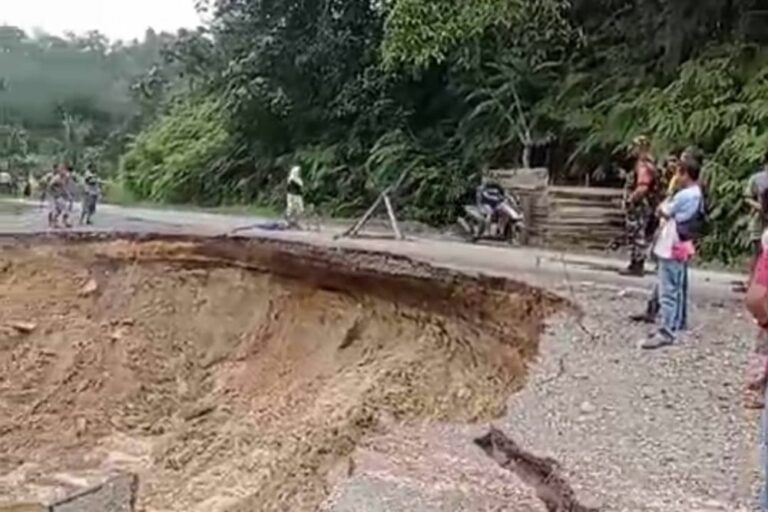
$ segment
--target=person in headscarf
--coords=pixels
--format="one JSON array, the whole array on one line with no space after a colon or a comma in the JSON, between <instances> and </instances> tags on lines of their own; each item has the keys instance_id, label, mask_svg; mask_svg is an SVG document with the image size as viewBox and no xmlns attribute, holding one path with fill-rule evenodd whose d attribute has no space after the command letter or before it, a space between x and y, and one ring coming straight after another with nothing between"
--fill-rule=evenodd
<instances>
[{"instance_id":1,"label":"person in headscarf","mask_svg":"<svg viewBox=\"0 0 768 512\"><path fill-rule=\"evenodd\" d=\"M656 168L651 151L651 142L647 137L641 136L634 139L632 146L632 155L635 160L632 172L628 173L626 184L626 197L625 201L626 219L626 233L631 252L629 266L620 272L624 275L643 276L648 249L648 231L656 205L655 197L658 180Z\"/></svg>"},{"instance_id":2,"label":"person in headscarf","mask_svg":"<svg viewBox=\"0 0 768 512\"><path fill-rule=\"evenodd\" d=\"M304 210L304 203L303 199L304 183L301 174L301 167L295 166L290 169L287 185L287 200L286 217L291 227L298 227L299 223L299 219L303 216Z\"/></svg>"}]
</instances>

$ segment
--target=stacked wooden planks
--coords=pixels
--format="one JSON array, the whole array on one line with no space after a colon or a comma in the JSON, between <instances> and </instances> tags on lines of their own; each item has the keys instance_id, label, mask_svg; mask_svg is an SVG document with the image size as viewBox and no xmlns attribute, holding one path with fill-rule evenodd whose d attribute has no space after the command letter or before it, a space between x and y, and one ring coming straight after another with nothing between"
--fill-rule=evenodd
<instances>
[{"instance_id":1,"label":"stacked wooden planks","mask_svg":"<svg viewBox=\"0 0 768 512\"><path fill-rule=\"evenodd\" d=\"M617 189L576 187L550 187L547 191L547 215L541 227L547 245L556 246L579 246L597 249L605 249L614 241L623 240L625 229L625 217L623 209L623 190Z\"/></svg>"},{"instance_id":2,"label":"stacked wooden planks","mask_svg":"<svg viewBox=\"0 0 768 512\"><path fill-rule=\"evenodd\" d=\"M549 186L549 172L545 169L505 169L490 171L491 177L501 185L516 194L520 199L527 221L527 243L556 247L580 247L603 250L616 241L624 243L625 219L623 208L623 199L624 193L622 189L581 187Z\"/></svg>"},{"instance_id":3,"label":"stacked wooden planks","mask_svg":"<svg viewBox=\"0 0 768 512\"><path fill-rule=\"evenodd\" d=\"M531 244L555 247L579 247L603 250L616 241L623 242L625 220L623 208L623 191L619 189L577 187L550 187L544 188L514 187L510 189L519 196L526 212L528 228L528 240Z\"/></svg>"}]
</instances>

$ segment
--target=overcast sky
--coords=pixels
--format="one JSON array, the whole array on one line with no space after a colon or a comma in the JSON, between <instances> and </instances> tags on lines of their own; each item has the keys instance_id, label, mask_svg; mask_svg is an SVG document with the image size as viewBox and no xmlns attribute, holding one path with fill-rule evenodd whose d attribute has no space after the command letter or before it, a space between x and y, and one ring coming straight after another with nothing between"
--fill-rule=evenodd
<instances>
[{"instance_id":1,"label":"overcast sky","mask_svg":"<svg viewBox=\"0 0 768 512\"><path fill-rule=\"evenodd\" d=\"M57 35L69 30L79 33L97 29L113 39L127 39L140 38L148 27L152 27L156 30L174 31L182 27L193 27L199 25L199 18L194 9L194 0L0 0L0 24L10 24L29 30L37 27Z\"/></svg>"}]
</instances>

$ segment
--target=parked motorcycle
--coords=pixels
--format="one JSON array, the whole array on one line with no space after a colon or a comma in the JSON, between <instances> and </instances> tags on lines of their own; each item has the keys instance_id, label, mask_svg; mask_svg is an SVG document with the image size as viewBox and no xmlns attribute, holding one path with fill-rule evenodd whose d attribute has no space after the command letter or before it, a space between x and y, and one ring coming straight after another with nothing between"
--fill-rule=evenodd
<instances>
[{"instance_id":1,"label":"parked motorcycle","mask_svg":"<svg viewBox=\"0 0 768 512\"><path fill-rule=\"evenodd\" d=\"M482 240L490 240L501 241L512 244L519 244L525 228L525 218L518 198L512 194L505 193L503 199L495 206L484 204L480 206L476 204L464 206L464 214L458 218L458 223L467 239L473 243Z\"/></svg>"}]
</instances>

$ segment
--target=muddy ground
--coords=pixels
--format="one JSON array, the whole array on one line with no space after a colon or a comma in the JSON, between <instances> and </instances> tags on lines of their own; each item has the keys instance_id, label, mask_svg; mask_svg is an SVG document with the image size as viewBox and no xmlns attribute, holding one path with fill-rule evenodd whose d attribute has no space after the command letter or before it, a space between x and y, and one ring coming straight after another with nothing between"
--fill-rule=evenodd
<instances>
[{"instance_id":1,"label":"muddy ground","mask_svg":"<svg viewBox=\"0 0 768 512\"><path fill-rule=\"evenodd\" d=\"M393 431L396 425L478 424L503 416L509 397L522 388L547 316L568 306L558 296L505 279L471 278L395 256L262 241L197 239L193 237L80 237L65 241L43 237L5 239L0 256L0 493L7 500L50 500L86 483L90 475L121 470L136 472L141 479L139 509L149 511L314 510L321 506L341 509L338 483L357 476L358 452L366 442ZM508 477L497 475L496 487L524 510L537 510L538 501L502 489ZM482 460L470 437L456 448Z\"/></svg>"}]
</instances>

